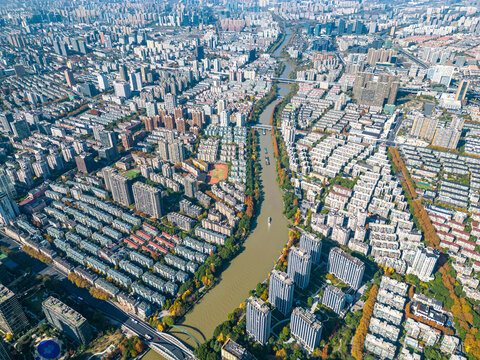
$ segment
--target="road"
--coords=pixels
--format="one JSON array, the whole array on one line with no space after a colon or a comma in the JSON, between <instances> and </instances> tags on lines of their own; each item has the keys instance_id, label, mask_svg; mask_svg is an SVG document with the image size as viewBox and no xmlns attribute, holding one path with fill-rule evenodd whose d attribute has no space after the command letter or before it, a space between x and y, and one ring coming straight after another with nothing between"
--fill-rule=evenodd
<instances>
[{"instance_id":1,"label":"road","mask_svg":"<svg viewBox=\"0 0 480 360\"><path fill-rule=\"evenodd\" d=\"M169 360L182 360L195 359L193 353L177 339L171 335L160 332L141 320L133 317L126 313L112 302L100 300L92 297L88 290L83 288L79 288L69 281L67 277L52 265L45 264L36 259L29 257L25 254L30 261L33 273L38 274L49 275L60 281L65 292L69 294L72 298L87 304L91 308L102 312L108 318L114 322L128 329L136 334L146 342L151 348L160 353ZM21 252L19 249L21 244L5 235L0 240L1 244L16 252Z\"/></svg>"},{"instance_id":2,"label":"road","mask_svg":"<svg viewBox=\"0 0 480 360\"><path fill-rule=\"evenodd\" d=\"M396 47L395 49L404 55L424 69L426 69L430 66L412 54L405 50L400 47Z\"/></svg>"},{"instance_id":3,"label":"road","mask_svg":"<svg viewBox=\"0 0 480 360\"><path fill-rule=\"evenodd\" d=\"M171 335L160 332L144 322L130 317L123 324L124 327L133 332L144 339L147 344L153 349L156 350L166 357L173 360L180 360L195 359L192 352L187 348L177 339Z\"/></svg>"}]
</instances>

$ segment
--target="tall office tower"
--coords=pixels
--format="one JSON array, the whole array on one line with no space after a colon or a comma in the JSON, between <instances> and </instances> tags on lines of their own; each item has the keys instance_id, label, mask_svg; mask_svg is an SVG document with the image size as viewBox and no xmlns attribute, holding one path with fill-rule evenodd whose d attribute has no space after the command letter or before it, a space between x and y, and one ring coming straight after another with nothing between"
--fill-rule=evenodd
<instances>
[{"instance_id":1,"label":"tall office tower","mask_svg":"<svg viewBox=\"0 0 480 360\"><path fill-rule=\"evenodd\" d=\"M177 106L174 110L173 115L174 113L174 119L176 120L185 118L184 117L184 108L181 106Z\"/></svg>"},{"instance_id":2,"label":"tall office tower","mask_svg":"<svg viewBox=\"0 0 480 360\"><path fill-rule=\"evenodd\" d=\"M290 311L292 306L294 290L294 283L292 279L285 273L277 270L273 270L270 275L269 288L269 293L268 302L277 308L282 314L287 315Z\"/></svg>"},{"instance_id":3,"label":"tall office tower","mask_svg":"<svg viewBox=\"0 0 480 360\"><path fill-rule=\"evenodd\" d=\"M394 104L396 99L399 85L398 78L392 75L384 74L379 75L371 73L366 73L362 72L357 74L354 81L353 94L358 103L364 105L380 107L383 107L385 100L386 100L388 104Z\"/></svg>"},{"instance_id":4,"label":"tall office tower","mask_svg":"<svg viewBox=\"0 0 480 360\"><path fill-rule=\"evenodd\" d=\"M160 121L160 117L155 115L151 117L146 117L142 118L143 121L145 126L145 130L150 132L158 128L158 125ZM148 113L148 109L147 107L147 111Z\"/></svg>"},{"instance_id":5,"label":"tall office tower","mask_svg":"<svg viewBox=\"0 0 480 360\"><path fill-rule=\"evenodd\" d=\"M141 73L137 72L129 74L129 78L130 86L132 91L141 91L143 87L141 76Z\"/></svg>"},{"instance_id":6,"label":"tall office tower","mask_svg":"<svg viewBox=\"0 0 480 360\"><path fill-rule=\"evenodd\" d=\"M149 72L147 68L148 67L142 66L140 69L141 76L142 82L147 82L147 80Z\"/></svg>"},{"instance_id":7,"label":"tall office tower","mask_svg":"<svg viewBox=\"0 0 480 360\"><path fill-rule=\"evenodd\" d=\"M165 109L167 110L168 114L173 114L174 110L177 106L177 97L174 95L170 93L169 93L165 95Z\"/></svg>"},{"instance_id":8,"label":"tall office tower","mask_svg":"<svg viewBox=\"0 0 480 360\"><path fill-rule=\"evenodd\" d=\"M284 127L282 123L282 133L284 140L287 146L288 145L292 144L295 142L296 132L296 126L294 125L285 124L285 126Z\"/></svg>"},{"instance_id":9,"label":"tall office tower","mask_svg":"<svg viewBox=\"0 0 480 360\"><path fill-rule=\"evenodd\" d=\"M79 52L83 54L87 54L88 50L85 40L81 39L78 39L77 43L78 45Z\"/></svg>"},{"instance_id":10,"label":"tall office tower","mask_svg":"<svg viewBox=\"0 0 480 360\"><path fill-rule=\"evenodd\" d=\"M5 172L7 176L13 185L17 184L19 181L18 177L17 172L14 168L9 168L11 167L7 168L6 168ZM1 189L0 187L0 191L2 191ZM1 183L1 179L0 181ZM16 189L15 190L16 192ZM8 191L7 192L8 194Z\"/></svg>"},{"instance_id":11,"label":"tall office tower","mask_svg":"<svg viewBox=\"0 0 480 360\"><path fill-rule=\"evenodd\" d=\"M54 327L72 340L78 343L85 344L89 342L92 338L91 328L86 319L79 313L56 298L49 296L42 304L42 309L48 322Z\"/></svg>"},{"instance_id":12,"label":"tall office tower","mask_svg":"<svg viewBox=\"0 0 480 360\"><path fill-rule=\"evenodd\" d=\"M199 45L199 46L196 47L195 52L195 57L197 61L200 61L204 59L204 47Z\"/></svg>"},{"instance_id":13,"label":"tall office tower","mask_svg":"<svg viewBox=\"0 0 480 360\"><path fill-rule=\"evenodd\" d=\"M309 352L311 352L318 347L320 341L322 330L322 323L316 318L314 314L311 313L306 309L298 307L292 311L290 327L292 336L294 337L301 346Z\"/></svg>"},{"instance_id":14,"label":"tall office tower","mask_svg":"<svg viewBox=\"0 0 480 360\"><path fill-rule=\"evenodd\" d=\"M374 66L378 63L390 63L392 60L396 55L396 51L392 49L377 49L371 48L368 50L367 57L367 62L370 66Z\"/></svg>"},{"instance_id":15,"label":"tall office tower","mask_svg":"<svg viewBox=\"0 0 480 360\"><path fill-rule=\"evenodd\" d=\"M126 207L130 206L133 202L132 188L130 180L124 176L116 173L109 173L109 180L108 180L113 200L122 205Z\"/></svg>"},{"instance_id":16,"label":"tall office tower","mask_svg":"<svg viewBox=\"0 0 480 360\"><path fill-rule=\"evenodd\" d=\"M22 139L28 138L30 135L30 130L28 124L25 120L18 120L11 123L11 127L13 131L15 137Z\"/></svg>"},{"instance_id":17,"label":"tall office tower","mask_svg":"<svg viewBox=\"0 0 480 360\"><path fill-rule=\"evenodd\" d=\"M116 171L114 168L107 166L101 170L101 171L103 179L105 184L105 188L110 191L111 191L111 188L110 177L117 172Z\"/></svg>"},{"instance_id":18,"label":"tall office tower","mask_svg":"<svg viewBox=\"0 0 480 360\"><path fill-rule=\"evenodd\" d=\"M53 40L53 47L54 53L61 55L60 44L60 43L58 39L54 39L56 40Z\"/></svg>"},{"instance_id":19,"label":"tall office tower","mask_svg":"<svg viewBox=\"0 0 480 360\"><path fill-rule=\"evenodd\" d=\"M119 68L119 79L122 81L126 82L128 79L128 75L127 70L125 65L120 65Z\"/></svg>"},{"instance_id":20,"label":"tall office tower","mask_svg":"<svg viewBox=\"0 0 480 360\"><path fill-rule=\"evenodd\" d=\"M182 142L177 140L178 141L169 142L168 145L168 149L169 161L175 164L182 162L185 158L184 148Z\"/></svg>"},{"instance_id":21,"label":"tall office tower","mask_svg":"<svg viewBox=\"0 0 480 360\"><path fill-rule=\"evenodd\" d=\"M417 250L411 266L408 270L408 273L411 273L417 276L420 280L425 281L429 281L434 269L440 255L438 251L431 248L418 248Z\"/></svg>"},{"instance_id":22,"label":"tall office tower","mask_svg":"<svg viewBox=\"0 0 480 360\"><path fill-rule=\"evenodd\" d=\"M421 139L425 139L431 141L435 133L438 123L438 118L426 117L419 113L415 118L413 124L410 135Z\"/></svg>"},{"instance_id":23,"label":"tall office tower","mask_svg":"<svg viewBox=\"0 0 480 360\"><path fill-rule=\"evenodd\" d=\"M3 331L7 333L16 334L22 331L28 327L28 321L15 294L6 287L0 283L0 327Z\"/></svg>"},{"instance_id":24,"label":"tall office tower","mask_svg":"<svg viewBox=\"0 0 480 360\"><path fill-rule=\"evenodd\" d=\"M470 83L470 81L468 80L461 80L461 81L456 92L455 99L457 101L462 101L465 99Z\"/></svg>"},{"instance_id":25,"label":"tall office tower","mask_svg":"<svg viewBox=\"0 0 480 360\"><path fill-rule=\"evenodd\" d=\"M117 143L116 133L112 131L109 131L105 130L100 126L96 126L93 128L93 132L95 140L101 143L102 146L107 147L116 147Z\"/></svg>"},{"instance_id":26,"label":"tall office tower","mask_svg":"<svg viewBox=\"0 0 480 360\"><path fill-rule=\"evenodd\" d=\"M90 172L94 169L95 165L94 158L92 154L88 153L83 153L76 156L75 155L75 160L78 171L85 173L89 173Z\"/></svg>"},{"instance_id":27,"label":"tall office tower","mask_svg":"<svg viewBox=\"0 0 480 360\"><path fill-rule=\"evenodd\" d=\"M11 133L12 132L10 123L11 124L14 120L12 113L3 113L5 114L0 114L0 123L2 127L2 130L5 132Z\"/></svg>"},{"instance_id":28,"label":"tall office tower","mask_svg":"<svg viewBox=\"0 0 480 360\"><path fill-rule=\"evenodd\" d=\"M164 163L161 167L161 169L162 175L168 178L172 178L172 177L174 173L174 168L168 163Z\"/></svg>"},{"instance_id":29,"label":"tall office tower","mask_svg":"<svg viewBox=\"0 0 480 360\"><path fill-rule=\"evenodd\" d=\"M228 110L224 110L220 112L220 126L225 127L229 126L230 120L230 114Z\"/></svg>"},{"instance_id":30,"label":"tall office tower","mask_svg":"<svg viewBox=\"0 0 480 360\"><path fill-rule=\"evenodd\" d=\"M152 117L157 115L157 106L156 102L147 102L146 105L146 114L148 117Z\"/></svg>"},{"instance_id":31,"label":"tall office tower","mask_svg":"<svg viewBox=\"0 0 480 360\"><path fill-rule=\"evenodd\" d=\"M75 155L74 148L70 145L72 144L63 143L62 141L61 146L62 154L64 159L67 163L73 160Z\"/></svg>"},{"instance_id":32,"label":"tall office tower","mask_svg":"<svg viewBox=\"0 0 480 360\"><path fill-rule=\"evenodd\" d=\"M192 115L193 125L197 126L201 129L202 128L204 123L205 123L205 111L201 110L196 110L192 112Z\"/></svg>"},{"instance_id":33,"label":"tall office tower","mask_svg":"<svg viewBox=\"0 0 480 360\"><path fill-rule=\"evenodd\" d=\"M429 69L427 73L427 77L431 79L431 81L435 83L444 85L449 88L454 72L455 68L454 66L438 65L437 65L432 68Z\"/></svg>"},{"instance_id":34,"label":"tall office tower","mask_svg":"<svg viewBox=\"0 0 480 360\"><path fill-rule=\"evenodd\" d=\"M343 310L345 303L346 299L345 295L340 288L336 288L336 287L332 285L328 285L324 292L322 300L322 305L326 306L338 314Z\"/></svg>"},{"instance_id":35,"label":"tall office tower","mask_svg":"<svg viewBox=\"0 0 480 360\"><path fill-rule=\"evenodd\" d=\"M0 360L13 360L13 358L10 352L7 347L2 338L0 338Z\"/></svg>"},{"instance_id":36,"label":"tall office tower","mask_svg":"<svg viewBox=\"0 0 480 360\"><path fill-rule=\"evenodd\" d=\"M271 312L267 305L261 299L254 297L249 297L247 301L246 320L246 328L247 334L251 337L256 341L262 344L266 344L270 336Z\"/></svg>"},{"instance_id":37,"label":"tall office tower","mask_svg":"<svg viewBox=\"0 0 480 360\"><path fill-rule=\"evenodd\" d=\"M60 52L62 56L67 57L70 55L70 50L67 45L66 42L63 41L59 43L60 48Z\"/></svg>"},{"instance_id":38,"label":"tall office tower","mask_svg":"<svg viewBox=\"0 0 480 360\"><path fill-rule=\"evenodd\" d=\"M68 69L67 68L64 72L65 77L67 85L70 87L73 87L75 84L74 76L72 71Z\"/></svg>"},{"instance_id":39,"label":"tall office tower","mask_svg":"<svg viewBox=\"0 0 480 360\"><path fill-rule=\"evenodd\" d=\"M157 152L159 156L162 160L168 161L169 157L168 146L168 142L165 140L159 140L158 145Z\"/></svg>"},{"instance_id":40,"label":"tall office tower","mask_svg":"<svg viewBox=\"0 0 480 360\"><path fill-rule=\"evenodd\" d=\"M305 250L311 257L313 264L318 264L320 261L321 255L322 243L321 239L314 235L306 232L302 232L301 234L299 247Z\"/></svg>"},{"instance_id":41,"label":"tall office tower","mask_svg":"<svg viewBox=\"0 0 480 360\"><path fill-rule=\"evenodd\" d=\"M73 144L74 149L77 155L85 153L88 151L88 147L84 141L74 141Z\"/></svg>"},{"instance_id":42,"label":"tall office tower","mask_svg":"<svg viewBox=\"0 0 480 360\"><path fill-rule=\"evenodd\" d=\"M104 91L108 89L109 88L109 84L108 79L104 74L98 73L97 76L98 87L100 91Z\"/></svg>"},{"instance_id":43,"label":"tall office tower","mask_svg":"<svg viewBox=\"0 0 480 360\"><path fill-rule=\"evenodd\" d=\"M2 168L1 170L0 168L0 192L4 193L10 198L11 198L15 197L17 193L13 182L9 175L7 174L6 170Z\"/></svg>"},{"instance_id":44,"label":"tall office tower","mask_svg":"<svg viewBox=\"0 0 480 360\"><path fill-rule=\"evenodd\" d=\"M193 176L189 174L183 178L183 182L185 193L185 195L191 198L195 198L196 194L198 191L198 185L197 181Z\"/></svg>"},{"instance_id":45,"label":"tall office tower","mask_svg":"<svg viewBox=\"0 0 480 360\"><path fill-rule=\"evenodd\" d=\"M166 129L173 130L175 128L174 117L170 115L166 115L163 120L164 122L164 126Z\"/></svg>"},{"instance_id":46,"label":"tall office tower","mask_svg":"<svg viewBox=\"0 0 480 360\"><path fill-rule=\"evenodd\" d=\"M185 133L186 131L186 123L185 119L181 118L180 118L176 120L176 129L182 133Z\"/></svg>"},{"instance_id":47,"label":"tall office tower","mask_svg":"<svg viewBox=\"0 0 480 360\"><path fill-rule=\"evenodd\" d=\"M33 168L30 162L25 160L21 160L19 161L20 169L17 173L20 182L24 183L27 187L30 187L33 183Z\"/></svg>"},{"instance_id":48,"label":"tall office tower","mask_svg":"<svg viewBox=\"0 0 480 360\"><path fill-rule=\"evenodd\" d=\"M123 146L125 150L130 150L134 145L133 137L131 132L129 131L125 131L121 133L120 137L122 142L122 146Z\"/></svg>"},{"instance_id":49,"label":"tall office tower","mask_svg":"<svg viewBox=\"0 0 480 360\"><path fill-rule=\"evenodd\" d=\"M160 189L154 187L140 182L136 182L132 187L136 210L141 212L147 214L151 217L158 219L162 216L161 195Z\"/></svg>"},{"instance_id":50,"label":"tall office tower","mask_svg":"<svg viewBox=\"0 0 480 360\"><path fill-rule=\"evenodd\" d=\"M20 215L20 212L18 207L15 201L10 199L5 193L0 193L0 224L6 225L9 224L10 220L14 219Z\"/></svg>"},{"instance_id":51,"label":"tall office tower","mask_svg":"<svg viewBox=\"0 0 480 360\"><path fill-rule=\"evenodd\" d=\"M346 30L346 24L345 20L341 19L340 19L338 23L337 32L340 35L344 34Z\"/></svg>"},{"instance_id":52,"label":"tall office tower","mask_svg":"<svg viewBox=\"0 0 480 360\"><path fill-rule=\"evenodd\" d=\"M106 48L111 49L113 48L111 35L107 34L104 35L104 40L105 46Z\"/></svg>"},{"instance_id":53,"label":"tall office tower","mask_svg":"<svg viewBox=\"0 0 480 360\"><path fill-rule=\"evenodd\" d=\"M339 279L354 289L358 290L361 284L365 270L365 266L363 262L347 253L340 248L336 247L332 248L329 254L328 267L328 272L334 275Z\"/></svg>"},{"instance_id":54,"label":"tall office tower","mask_svg":"<svg viewBox=\"0 0 480 360\"><path fill-rule=\"evenodd\" d=\"M115 96L119 97L120 98L125 98L127 99L131 97L131 93L130 86L128 83L124 82L115 82L114 84L114 88Z\"/></svg>"},{"instance_id":55,"label":"tall office tower","mask_svg":"<svg viewBox=\"0 0 480 360\"><path fill-rule=\"evenodd\" d=\"M46 179L51 176L50 167L49 169L48 163L44 154L36 154L36 160L33 164L33 169L36 176L37 177L42 177Z\"/></svg>"},{"instance_id":56,"label":"tall office tower","mask_svg":"<svg viewBox=\"0 0 480 360\"><path fill-rule=\"evenodd\" d=\"M244 127L246 124L246 117L244 113L242 112L238 112L236 115L236 126L239 127Z\"/></svg>"},{"instance_id":57,"label":"tall office tower","mask_svg":"<svg viewBox=\"0 0 480 360\"><path fill-rule=\"evenodd\" d=\"M312 260L310 256L306 250L298 248L293 246L290 250L288 259L288 263L287 272L289 277L294 281L295 285L302 289L308 286L310 278L310 274L311 270Z\"/></svg>"},{"instance_id":58,"label":"tall office tower","mask_svg":"<svg viewBox=\"0 0 480 360\"><path fill-rule=\"evenodd\" d=\"M47 155L47 162L49 167L53 170L60 170L64 168L64 165L63 160L61 156L57 150L52 148L49 155Z\"/></svg>"},{"instance_id":59,"label":"tall office tower","mask_svg":"<svg viewBox=\"0 0 480 360\"><path fill-rule=\"evenodd\" d=\"M335 25L335 23L333 22L327 22L326 25L325 31L326 35L331 35L334 29Z\"/></svg>"}]
</instances>

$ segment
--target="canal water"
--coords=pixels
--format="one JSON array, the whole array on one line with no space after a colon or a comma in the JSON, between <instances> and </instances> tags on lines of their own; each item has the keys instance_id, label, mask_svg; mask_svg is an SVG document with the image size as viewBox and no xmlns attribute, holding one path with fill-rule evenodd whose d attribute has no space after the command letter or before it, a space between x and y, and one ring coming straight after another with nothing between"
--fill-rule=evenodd
<instances>
[{"instance_id":1,"label":"canal water","mask_svg":"<svg viewBox=\"0 0 480 360\"><path fill-rule=\"evenodd\" d=\"M264 197L262 203L256 226L243 245L243 251L234 258L229 266L221 275L221 281L194 306L193 310L186 315L184 322L180 325L190 332L201 342L211 337L216 326L227 319L227 315L248 297L248 292L265 279L277 260L288 240L288 223L283 214L283 207L282 194L276 181L276 174L271 131L267 131L265 136L260 133L260 149L262 170L261 177ZM276 104L281 100L279 99L270 104L260 116L259 123L269 125L272 113ZM174 335L192 346L196 345L190 337L175 330ZM285 96L289 91L289 84L279 84L279 96ZM281 77L287 77L292 69L288 63ZM276 53L277 57L283 45L289 41L290 35L288 35ZM270 165L265 164L265 147L270 159ZM271 225L268 225L268 217L272 218Z\"/></svg>"},{"instance_id":2,"label":"canal water","mask_svg":"<svg viewBox=\"0 0 480 360\"><path fill-rule=\"evenodd\" d=\"M262 167L261 178L264 196L255 228L245 241L243 245L243 251L234 258L229 266L221 275L220 282L203 297L185 317L184 323L178 324L192 334L201 342L211 337L215 328L222 322L227 320L227 316L247 298L249 290L254 289L256 284L265 280L281 253L288 240L289 225L283 214L283 207L282 194L276 181L276 172L271 131L267 131L265 136L259 133L261 162ZM271 115L276 105L282 99L277 99L267 107L260 116L259 122L266 125L270 124ZM197 345L191 337L177 330L172 330L170 333L193 347ZM282 97L289 93L289 84L278 84L278 94ZM289 41L291 34L287 31L287 36L274 55L278 57L281 50ZM288 77L292 69L291 64L285 63L285 69L280 77ZM270 165L265 164L265 147L270 159ZM268 222L268 217L272 218L270 226Z\"/></svg>"}]
</instances>

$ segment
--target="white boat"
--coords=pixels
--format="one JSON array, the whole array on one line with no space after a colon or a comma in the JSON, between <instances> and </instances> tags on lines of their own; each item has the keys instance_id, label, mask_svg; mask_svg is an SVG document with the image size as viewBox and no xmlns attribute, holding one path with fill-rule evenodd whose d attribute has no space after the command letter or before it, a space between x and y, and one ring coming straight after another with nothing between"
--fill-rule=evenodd
<instances>
[{"instance_id":1,"label":"white boat","mask_svg":"<svg viewBox=\"0 0 480 360\"><path fill-rule=\"evenodd\" d=\"M271 217L268 217L268 225L272 224L271 223L271 219L272 221Z\"/></svg>"}]
</instances>

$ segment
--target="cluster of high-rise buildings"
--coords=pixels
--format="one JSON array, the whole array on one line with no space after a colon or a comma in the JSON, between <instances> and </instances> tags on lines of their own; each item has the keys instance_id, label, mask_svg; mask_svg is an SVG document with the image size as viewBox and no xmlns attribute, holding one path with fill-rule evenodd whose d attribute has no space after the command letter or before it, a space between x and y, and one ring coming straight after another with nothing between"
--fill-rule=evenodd
<instances>
[{"instance_id":1,"label":"cluster of high-rise buildings","mask_svg":"<svg viewBox=\"0 0 480 360\"><path fill-rule=\"evenodd\" d=\"M330 281L321 291L319 303L341 317L364 281L366 265L354 253L370 258L381 267L427 282L433 280L441 253L424 244L424 236L409 211L411 204L398 177L392 175L390 147L397 147L418 193L444 252L457 272L456 281L468 299L480 300L478 288L480 219L480 80L479 57L480 25L478 3L349 1L293 1L259 0L245 2L190 0L168 4L154 2L102 3L12 3L0 8L0 224L5 232L36 256L47 259L64 274L73 273L129 311L146 319L169 299L175 299L182 284L193 277L213 252L239 233L237 225L245 212L252 158L249 154L249 123L260 101L287 81L297 84L276 118L282 158L296 198L298 222L305 227L297 244L289 249L286 271L272 270L269 280L268 302L249 297L246 312L246 333L261 344L269 342L273 307L289 320L293 338L309 353L318 348L323 326L315 310L296 306L294 292L309 289L322 260L322 237L335 244L325 256ZM416 296L411 305L416 318L403 325L405 285L383 277L364 348L377 357L411 359L409 348L397 349L402 325L407 335L403 343L420 351L423 343L449 354L456 352L458 339L439 335L419 319L449 326L444 317L449 315L433 299ZM83 316L51 296L42 303L48 322L82 344L91 340L90 329ZM29 326L15 294L0 286L0 328L6 333L19 333ZM278 74L279 44L286 34L284 53L299 65L291 74ZM231 340L221 348L226 358L247 358L251 355Z\"/></svg>"},{"instance_id":2,"label":"cluster of high-rise buildings","mask_svg":"<svg viewBox=\"0 0 480 360\"><path fill-rule=\"evenodd\" d=\"M299 307L292 308L294 301L294 286L304 290L309 284L311 274L315 274L315 267L320 263L321 259L322 240L314 235L306 232L301 232L299 247L291 247L289 251L287 273L274 269L269 275L268 304L258 298L250 297L247 302L247 332L255 341L265 344L270 336L271 316L272 306L285 316L290 316L290 330L292 335L296 340L306 351L311 352L319 346L322 332L322 323L311 309ZM333 248L330 252L328 260L328 272L332 274L355 290L359 289L364 274L365 266L360 260L346 253L339 248ZM338 314L342 311L346 301L346 294L339 289L329 284L325 291L321 303Z\"/></svg>"}]
</instances>

